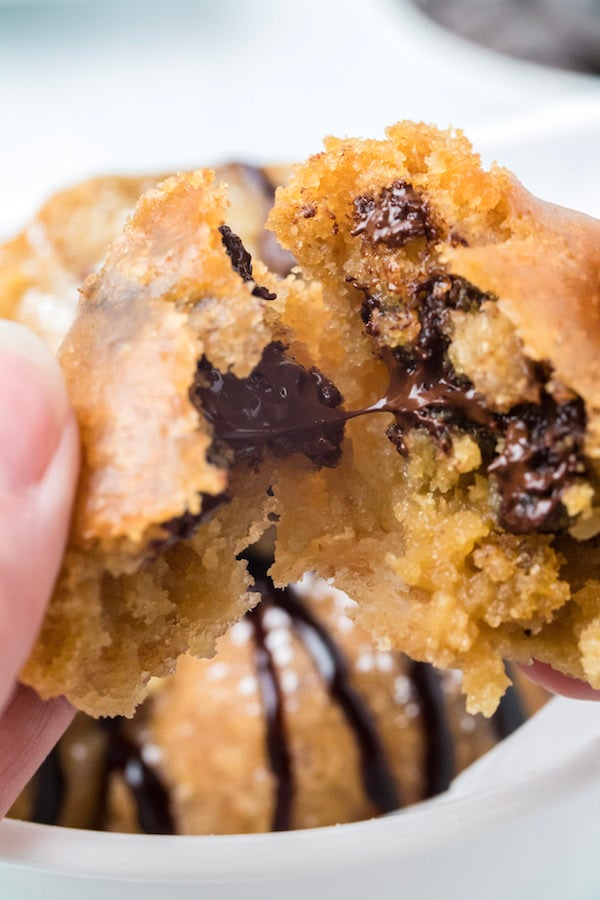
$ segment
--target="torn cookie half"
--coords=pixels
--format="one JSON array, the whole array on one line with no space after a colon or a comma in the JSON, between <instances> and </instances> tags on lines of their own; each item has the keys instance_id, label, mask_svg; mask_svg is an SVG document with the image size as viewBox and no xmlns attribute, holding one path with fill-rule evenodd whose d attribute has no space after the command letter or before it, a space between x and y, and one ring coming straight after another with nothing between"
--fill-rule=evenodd
<instances>
[{"instance_id":1,"label":"torn cookie half","mask_svg":"<svg viewBox=\"0 0 600 900\"><path fill-rule=\"evenodd\" d=\"M283 490L276 576L293 577L306 567L331 578L358 603L356 617L386 644L400 647L415 658L462 669L470 709L492 713L507 683L501 656L526 661L535 656L600 688L600 573L598 483L600 448L600 224L591 218L546 204L531 196L508 171L495 166L485 172L462 134L401 122L382 141L326 139L324 151L295 168L287 186L280 190L269 222L283 246L294 254L306 278L319 281L341 344L317 358L343 394L350 448L345 473L323 471L314 476L311 494L324 515L299 528L294 511L298 496Z\"/></svg>"},{"instance_id":2,"label":"torn cookie half","mask_svg":"<svg viewBox=\"0 0 600 900\"><path fill-rule=\"evenodd\" d=\"M255 602L244 562L235 558L269 526L274 503L267 469L254 471L265 446L257 445L250 454L238 454L220 441L209 415L220 403L214 379L221 376L226 395L229 381L250 385L250 396L268 408L276 399L259 366L283 372L289 392L298 378L307 406L328 409L331 402L319 373L295 363L287 348L285 331L272 307L277 299L271 285L281 280L252 258L227 221L238 220L247 241L282 272L290 259L263 236L262 225L275 191L257 183L262 171L231 167L233 203L228 207L226 186L206 170L172 178L143 194L125 228L109 248L100 270L85 281L75 318L58 354L81 431L82 468L69 545L63 568L38 641L22 675L45 697L64 692L75 705L95 715L130 714L143 697L150 676L172 671L180 654L188 650L203 657L213 654L215 638ZM332 451L319 434L317 455ZM235 396L227 408L235 413ZM15 318L23 307L15 302Z\"/></svg>"}]
</instances>

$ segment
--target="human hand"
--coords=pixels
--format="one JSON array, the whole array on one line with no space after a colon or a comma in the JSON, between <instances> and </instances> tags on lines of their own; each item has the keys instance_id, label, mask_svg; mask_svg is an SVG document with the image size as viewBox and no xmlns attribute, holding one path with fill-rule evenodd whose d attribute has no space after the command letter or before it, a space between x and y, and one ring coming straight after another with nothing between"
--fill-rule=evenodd
<instances>
[{"instance_id":1,"label":"human hand","mask_svg":"<svg viewBox=\"0 0 600 900\"><path fill-rule=\"evenodd\" d=\"M0 320L0 817L4 814L70 722L75 712L63 697L43 702L33 690L18 683L18 675L33 645L58 573L66 541L78 467L78 432L57 362L36 337L22 326Z\"/></svg>"},{"instance_id":2,"label":"human hand","mask_svg":"<svg viewBox=\"0 0 600 900\"><path fill-rule=\"evenodd\" d=\"M529 665L520 665L521 670L534 682L550 692L575 699L600 701L600 690L595 690L588 684L575 678L569 677L553 669L550 665L535 660Z\"/></svg>"}]
</instances>

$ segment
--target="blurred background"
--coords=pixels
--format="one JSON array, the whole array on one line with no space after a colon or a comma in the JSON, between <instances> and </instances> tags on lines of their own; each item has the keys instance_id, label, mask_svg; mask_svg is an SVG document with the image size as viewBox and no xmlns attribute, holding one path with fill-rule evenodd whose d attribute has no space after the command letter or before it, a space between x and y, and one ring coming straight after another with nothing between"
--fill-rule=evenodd
<instances>
[{"instance_id":1,"label":"blurred background","mask_svg":"<svg viewBox=\"0 0 600 900\"><path fill-rule=\"evenodd\" d=\"M302 4L275 0L63 0L0 0L0 238L19 227L51 191L90 175L111 172L170 171L223 160L267 162L295 159L318 149L325 133L377 136L394 120L411 118L464 128L488 161L498 157L544 197L600 213L600 0L303 0Z\"/></svg>"}]
</instances>

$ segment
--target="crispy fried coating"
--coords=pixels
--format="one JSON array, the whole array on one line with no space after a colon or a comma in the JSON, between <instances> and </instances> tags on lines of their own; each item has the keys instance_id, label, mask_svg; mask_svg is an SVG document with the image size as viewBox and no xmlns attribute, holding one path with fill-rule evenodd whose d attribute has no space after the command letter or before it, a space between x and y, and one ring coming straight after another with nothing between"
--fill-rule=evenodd
<instances>
[{"instance_id":1,"label":"crispy fried coating","mask_svg":"<svg viewBox=\"0 0 600 900\"><path fill-rule=\"evenodd\" d=\"M171 672L179 655L186 650L205 656L214 652L214 638L251 605L244 565L234 557L260 535L271 502L261 477L254 478L252 498L248 502L242 469L231 479L240 481L230 504L183 544L175 542L168 523L201 513L203 499L221 494L229 484L227 473L206 459L212 436L188 396L198 361L205 353L217 364L244 377L252 369L271 334L265 304L233 270L218 229L226 216L225 186L213 182L213 173L202 171L168 180L144 194L121 235L112 245L99 272L85 281L75 321L60 349L59 358L80 427L83 455L81 476L67 557L39 639L22 677L45 697L64 692L77 706L93 714L130 714L142 698L150 675Z\"/></svg>"}]
</instances>

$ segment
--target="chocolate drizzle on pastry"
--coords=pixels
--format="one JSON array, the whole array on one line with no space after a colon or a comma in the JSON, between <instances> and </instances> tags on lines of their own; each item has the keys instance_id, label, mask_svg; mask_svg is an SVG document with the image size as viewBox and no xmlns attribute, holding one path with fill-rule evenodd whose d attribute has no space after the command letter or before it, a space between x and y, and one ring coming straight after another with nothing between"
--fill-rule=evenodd
<instances>
[{"instance_id":1,"label":"chocolate drizzle on pastry","mask_svg":"<svg viewBox=\"0 0 600 900\"><path fill-rule=\"evenodd\" d=\"M353 685L351 671L342 649L293 587L278 590L266 573L271 562L249 551L244 554L262 599L246 617L252 627L255 670L264 713L266 753L275 783L272 831L284 831L293 827L295 788L294 762L286 720L284 697L278 668L270 648L269 633L269 611L274 608L284 611L289 618L292 631L305 649L328 692L331 702L340 709L358 747L363 790L378 814L392 812L402 806L398 784L382 741L377 720L366 701ZM108 820L108 789L111 776L116 772L122 777L135 802L139 827L145 833L172 834L176 831L168 790L156 769L144 761L142 748L130 734L128 720L117 718L99 720L106 737L96 828L105 828ZM418 706L423 737L423 800L447 790L456 771L454 740L440 674L426 663L410 662L406 674L411 686L411 694ZM58 824L66 798L67 778L62 765L59 745L51 753L35 776L32 821L48 824ZM490 723L497 740L506 737L525 721L526 715L516 689L512 687L507 691Z\"/></svg>"},{"instance_id":2,"label":"chocolate drizzle on pastry","mask_svg":"<svg viewBox=\"0 0 600 900\"><path fill-rule=\"evenodd\" d=\"M283 694L275 663L267 642L268 632L264 623L265 613L268 607L268 603L261 602L247 615L253 629L254 651L254 664L263 707L266 732L266 746L269 763L275 782L274 808L271 831L290 830L294 792L294 781L291 754L285 721Z\"/></svg>"},{"instance_id":3,"label":"chocolate drizzle on pastry","mask_svg":"<svg viewBox=\"0 0 600 900\"><path fill-rule=\"evenodd\" d=\"M104 760L103 821L106 821L107 812L108 784L111 774L116 773L121 775L136 803L139 826L142 831L149 834L174 834L176 830L170 807L170 800L168 791L157 772L144 761L141 747L126 734L126 719L118 718L100 720L106 730L108 737Z\"/></svg>"},{"instance_id":4,"label":"chocolate drizzle on pastry","mask_svg":"<svg viewBox=\"0 0 600 900\"><path fill-rule=\"evenodd\" d=\"M352 731L360 753L362 779L366 795L379 813L391 812L401 806L395 779L379 736L376 723L364 700L352 685L348 665L342 652L329 632L316 618L294 588L277 589L266 573L270 562L248 553L249 570L255 579L255 589L261 593L261 601L249 615L254 631L255 649L255 661L267 725L267 747L272 770L277 782L275 809L272 830L286 830L293 826L291 819L294 782L282 695L276 667L265 639L265 614L271 606L281 609L289 616L292 629L305 648L328 691L332 702L338 705Z\"/></svg>"},{"instance_id":5,"label":"chocolate drizzle on pastry","mask_svg":"<svg viewBox=\"0 0 600 900\"><path fill-rule=\"evenodd\" d=\"M429 798L447 790L455 773L454 741L448 718L440 676L434 668L425 663L412 661L410 665L409 676L419 703L425 738L425 751L423 765L425 775L423 798Z\"/></svg>"},{"instance_id":6,"label":"chocolate drizzle on pastry","mask_svg":"<svg viewBox=\"0 0 600 900\"><path fill-rule=\"evenodd\" d=\"M435 229L431 220L429 205L425 197L414 190L411 184L398 179L389 187L383 188L377 197L371 194L361 195L354 200L354 217L356 224L351 232L353 236L363 235L372 245L380 243L394 249L401 248L410 241L423 237L429 240L435 238Z\"/></svg>"},{"instance_id":7,"label":"chocolate drizzle on pastry","mask_svg":"<svg viewBox=\"0 0 600 900\"><path fill-rule=\"evenodd\" d=\"M108 798L110 778L116 772L122 777L135 802L138 822L141 831L150 834L174 834L176 829L171 811L169 794L158 773L144 761L142 747L126 733L127 720L117 717L112 719L100 719L99 724L105 733L106 742L102 758L99 800L96 820L93 827L101 830L106 828L108 815ZM55 824L59 822L66 799L67 777L61 762L60 742L51 752L37 772L34 781L31 821L43 824Z\"/></svg>"}]
</instances>

